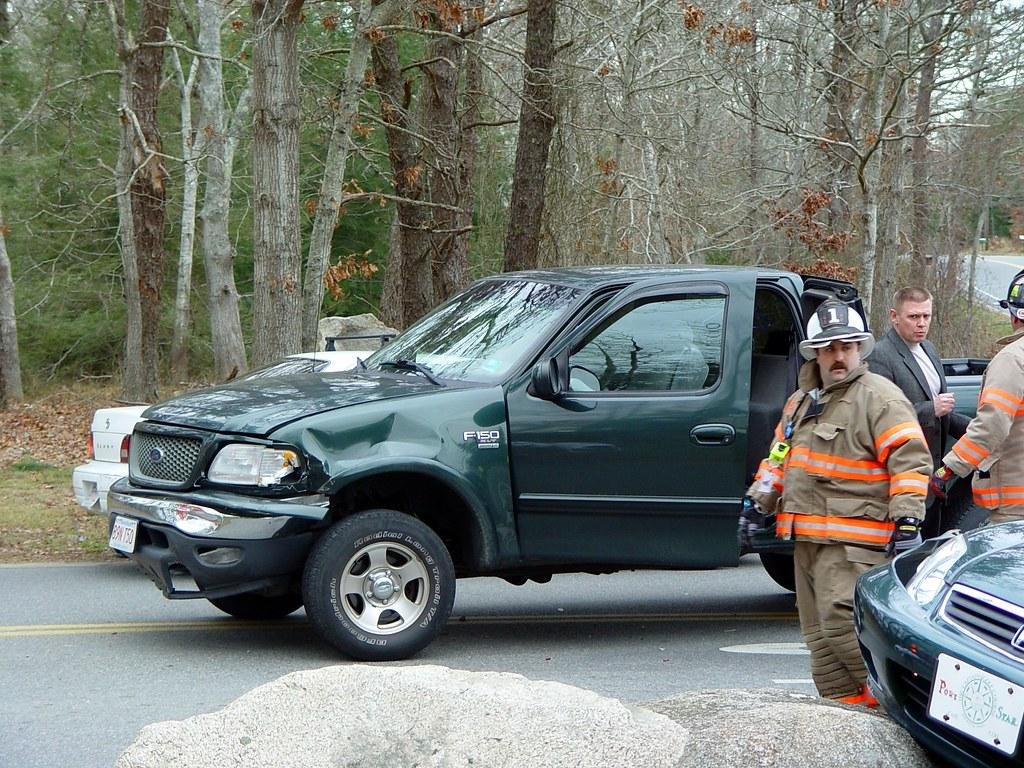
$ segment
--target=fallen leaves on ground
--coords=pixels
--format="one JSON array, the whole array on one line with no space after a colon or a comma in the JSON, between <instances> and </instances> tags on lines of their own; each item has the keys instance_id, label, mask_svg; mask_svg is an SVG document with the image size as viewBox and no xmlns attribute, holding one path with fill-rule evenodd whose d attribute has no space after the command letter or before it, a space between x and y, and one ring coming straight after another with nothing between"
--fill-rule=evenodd
<instances>
[{"instance_id":1,"label":"fallen leaves on ground","mask_svg":"<svg viewBox=\"0 0 1024 768\"><path fill-rule=\"evenodd\" d=\"M93 413L97 408L121 405L108 393L61 390L33 401L10 405L7 410L0 410L0 467L7 467L26 457L58 467L72 467L87 460L86 442L89 432Z\"/></svg>"}]
</instances>

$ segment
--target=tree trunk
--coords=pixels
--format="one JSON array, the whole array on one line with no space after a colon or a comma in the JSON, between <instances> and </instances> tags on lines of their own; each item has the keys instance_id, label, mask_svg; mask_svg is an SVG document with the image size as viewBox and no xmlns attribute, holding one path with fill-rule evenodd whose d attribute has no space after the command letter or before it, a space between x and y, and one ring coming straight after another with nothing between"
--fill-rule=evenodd
<instances>
[{"instance_id":1,"label":"tree trunk","mask_svg":"<svg viewBox=\"0 0 1024 768\"><path fill-rule=\"evenodd\" d=\"M206 169L206 184L201 214L203 251L209 301L211 343L216 377L220 381L247 369L246 356L239 313L239 298L234 277L234 255L228 227L231 198L234 150L238 140L238 124L248 115L249 89L241 96L229 127L225 109L221 52L222 7L220 0L198 0L199 20L198 45L200 51L207 55L200 57L199 95L203 124L199 131L205 135Z\"/></svg>"},{"instance_id":2,"label":"tree trunk","mask_svg":"<svg viewBox=\"0 0 1024 768\"><path fill-rule=\"evenodd\" d=\"M203 115L200 132L206 136L206 189L200 214L203 221L203 256L210 307L210 339L213 350L214 375L221 381L246 370L246 349L242 334L242 320L239 314L239 293L234 282L234 253L227 227L231 204L231 180L234 162L234 148L238 143L238 125L249 116L249 88L241 95L233 117L228 121L225 108L223 67L220 56L220 26L223 22L220 0L199 0L199 50L208 55L200 56L199 97Z\"/></svg>"},{"instance_id":3,"label":"tree trunk","mask_svg":"<svg viewBox=\"0 0 1024 768\"><path fill-rule=\"evenodd\" d=\"M523 95L520 113L512 194L508 214L508 225L505 243L504 271L536 268L538 264L540 236L544 206L548 154L555 123L555 108L551 69L555 58L554 35L557 20L555 0L528 0L528 16L526 38Z\"/></svg>"},{"instance_id":4,"label":"tree trunk","mask_svg":"<svg viewBox=\"0 0 1024 768\"><path fill-rule=\"evenodd\" d=\"M404 329L405 325L403 307L403 291L404 283L402 263L401 227L397 210L393 216L389 232L389 241L387 265L384 274L380 302L380 316L383 323L391 328Z\"/></svg>"},{"instance_id":5,"label":"tree trunk","mask_svg":"<svg viewBox=\"0 0 1024 768\"><path fill-rule=\"evenodd\" d=\"M853 123L853 104L854 98L853 83L850 76L852 59L856 57L857 14L861 0L837 0L837 4L834 19L831 71L827 73L829 79L825 91L827 110L825 134L828 141L857 142L859 138L850 135L849 128ZM852 189L852 172L857 162L849 149L831 143L826 150L828 158L828 180L825 185L832 198L829 210L829 226L835 232L846 231L850 225L850 202L847 196Z\"/></svg>"},{"instance_id":6,"label":"tree trunk","mask_svg":"<svg viewBox=\"0 0 1024 768\"><path fill-rule=\"evenodd\" d=\"M164 49L159 46L166 38L170 7L169 0L144 0L141 10L138 44L134 52L134 76L130 93L131 116L135 124L132 134L132 174L131 189L141 324L141 366L126 367L123 385L127 398L151 402L157 399L159 367L159 332L164 261L164 240L167 174L161 159L162 141L158 123L158 102L162 76Z\"/></svg>"},{"instance_id":7,"label":"tree trunk","mask_svg":"<svg viewBox=\"0 0 1024 768\"><path fill-rule=\"evenodd\" d=\"M400 7L400 0L383 0L376 4L368 0L360 0L358 19L343 79L338 88L336 108L328 141L328 148L308 250L303 288L302 338L304 349L313 349L319 338L318 327L324 290L324 278L330 257L332 240L341 210L344 180L351 143L352 126L365 88L365 72L370 55L371 46L370 35L374 27L388 23Z\"/></svg>"},{"instance_id":8,"label":"tree trunk","mask_svg":"<svg viewBox=\"0 0 1024 768\"><path fill-rule=\"evenodd\" d=\"M473 214L476 203L477 144L476 125L481 119L481 100L483 89L482 71L479 46L473 45L464 51L464 88L463 111L460 123L460 136L458 152L459 176L458 185L459 193L458 202L459 212L455 218L456 233L449 263L443 267L437 290L443 295L438 298L445 298L464 287L468 280L468 258L470 235L473 225ZM469 38L476 44L483 38L479 26Z\"/></svg>"},{"instance_id":9,"label":"tree trunk","mask_svg":"<svg viewBox=\"0 0 1024 768\"><path fill-rule=\"evenodd\" d=\"M0 210L0 407L4 407L13 402L20 402L23 398L23 393L20 369L15 306L15 290L10 262L6 246L6 230L2 210Z\"/></svg>"},{"instance_id":10,"label":"tree trunk","mask_svg":"<svg viewBox=\"0 0 1024 768\"><path fill-rule=\"evenodd\" d=\"M191 106L195 90L198 67L198 58L193 59L188 78L185 77L177 50L172 50L171 55L180 94L180 111L182 146L183 178L178 265L170 371L173 381L183 381L188 379L188 347L191 328L191 305L192 273L199 175L198 163L204 144L204 133L195 131L193 123Z\"/></svg>"},{"instance_id":11,"label":"tree trunk","mask_svg":"<svg viewBox=\"0 0 1024 768\"><path fill-rule=\"evenodd\" d=\"M899 255L903 250L902 226L905 207L903 202L905 195L905 141L886 143L881 150L880 205L882 213L880 217L882 234L877 244L876 256L877 264L874 295L878 298L873 303L868 325L877 335L888 326L888 311L890 298L896 290L897 262ZM904 98L899 100L902 107Z\"/></svg>"},{"instance_id":12,"label":"tree trunk","mask_svg":"<svg viewBox=\"0 0 1024 768\"><path fill-rule=\"evenodd\" d=\"M301 19L302 0L252 0L252 15L254 24L253 79L254 127L252 153L254 238L253 362L259 366L300 350L302 337L301 264L298 192L298 143L300 123L299 74L296 32Z\"/></svg>"},{"instance_id":13,"label":"tree trunk","mask_svg":"<svg viewBox=\"0 0 1024 768\"><path fill-rule=\"evenodd\" d=\"M394 236L387 271L401 280L401 328L405 328L433 307L433 288L429 253L430 231L430 214L427 207L418 204L424 193L424 171L421 143L409 128L410 84L403 80L397 42L390 33L375 43L372 52L374 76L379 92L382 120L385 125L395 193L399 199L396 204L398 236L397 260Z\"/></svg>"},{"instance_id":14,"label":"tree trunk","mask_svg":"<svg viewBox=\"0 0 1024 768\"><path fill-rule=\"evenodd\" d=\"M454 246L457 240L466 238L469 230L459 230L457 208L460 204L461 172L459 153L460 127L456 112L460 70L465 48L456 36L458 29L451 16L439 14L436 7L427 4L428 28L445 34L431 36L425 50L420 92L418 98L418 122L426 135L428 164L427 181L430 201L438 207L432 208L431 234L427 242L429 250L425 257L430 262L434 303L445 301L465 284L466 261L456 261L456 254L463 253Z\"/></svg>"},{"instance_id":15,"label":"tree trunk","mask_svg":"<svg viewBox=\"0 0 1024 768\"><path fill-rule=\"evenodd\" d=\"M0 45L7 43L9 39L10 30L9 11L9 7L8 0L0 0Z\"/></svg>"},{"instance_id":16,"label":"tree trunk","mask_svg":"<svg viewBox=\"0 0 1024 768\"><path fill-rule=\"evenodd\" d=\"M922 48L929 52L919 74L915 107L914 128L915 137L912 142L912 203L913 209L911 243L911 251L915 274L927 275L926 253L932 250L928 246L928 205L927 184L929 176L927 156L928 150L928 137L932 112L932 97L935 83L936 57L934 42L940 30L942 18L935 16L921 24Z\"/></svg>"}]
</instances>

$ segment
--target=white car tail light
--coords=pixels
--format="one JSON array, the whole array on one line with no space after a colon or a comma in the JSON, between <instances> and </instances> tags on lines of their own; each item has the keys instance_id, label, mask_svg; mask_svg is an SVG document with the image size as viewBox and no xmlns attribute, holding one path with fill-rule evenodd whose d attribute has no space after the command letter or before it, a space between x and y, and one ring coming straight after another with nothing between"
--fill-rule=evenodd
<instances>
[{"instance_id":1,"label":"white car tail light","mask_svg":"<svg viewBox=\"0 0 1024 768\"><path fill-rule=\"evenodd\" d=\"M90 431L87 437L87 456L88 460L95 460L95 451L93 435Z\"/></svg>"},{"instance_id":2,"label":"white car tail light","mask_svg":"<svg viewBox=\"0 0 1024 768\"><path fill-rule=\"evenodd\" d=\"M131 434L124 436L121 442L119 455L121 463L128 463L129 459L129 451Z\"/></svg>"}]
</instances>

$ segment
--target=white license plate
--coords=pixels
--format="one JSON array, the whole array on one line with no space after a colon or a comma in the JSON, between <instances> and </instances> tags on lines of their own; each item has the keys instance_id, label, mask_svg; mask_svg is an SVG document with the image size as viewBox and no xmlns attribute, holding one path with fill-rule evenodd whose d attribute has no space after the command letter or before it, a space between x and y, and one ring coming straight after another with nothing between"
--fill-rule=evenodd
<instances>
[{"instance_id":1,"label":"white license plate","mask_svg":"<svg viewBox=\"0 0 1024 768\"><path fill-rule=\"evenodd\" d=\"M1007 755L1015 753L1024 713L1024 688L946 654L940 654L930 696L928 713L930 717Z\"/></svg>"},{"instance_id":2,"label":"white license plate","mask_svg":"<svg viewBox=\"0 0 1024 768\"><path fill-rule=\"evenodd\" d=\"M138 521L134 519L116 516L111 531L108 546L113 549L127 553L132 553L135 549Z\"/></svg>"}]
</instances>

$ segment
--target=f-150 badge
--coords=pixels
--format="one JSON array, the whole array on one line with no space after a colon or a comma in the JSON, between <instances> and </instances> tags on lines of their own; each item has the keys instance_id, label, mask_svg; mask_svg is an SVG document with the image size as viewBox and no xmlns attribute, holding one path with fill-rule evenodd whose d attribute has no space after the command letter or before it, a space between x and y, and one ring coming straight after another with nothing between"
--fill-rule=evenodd
<instances>
[{"instance_id":1,"label":"f-150 badge","mask_svg":"<svg viewBox=\"0 0 1024 768\"><path fill-rule=\"evenodd\" d=\"M499 447L501 434L499 430L473 430L463 432L463 437L464 441L476 441L478 449L495 448Z\"/></svg>"}]
</instances>

